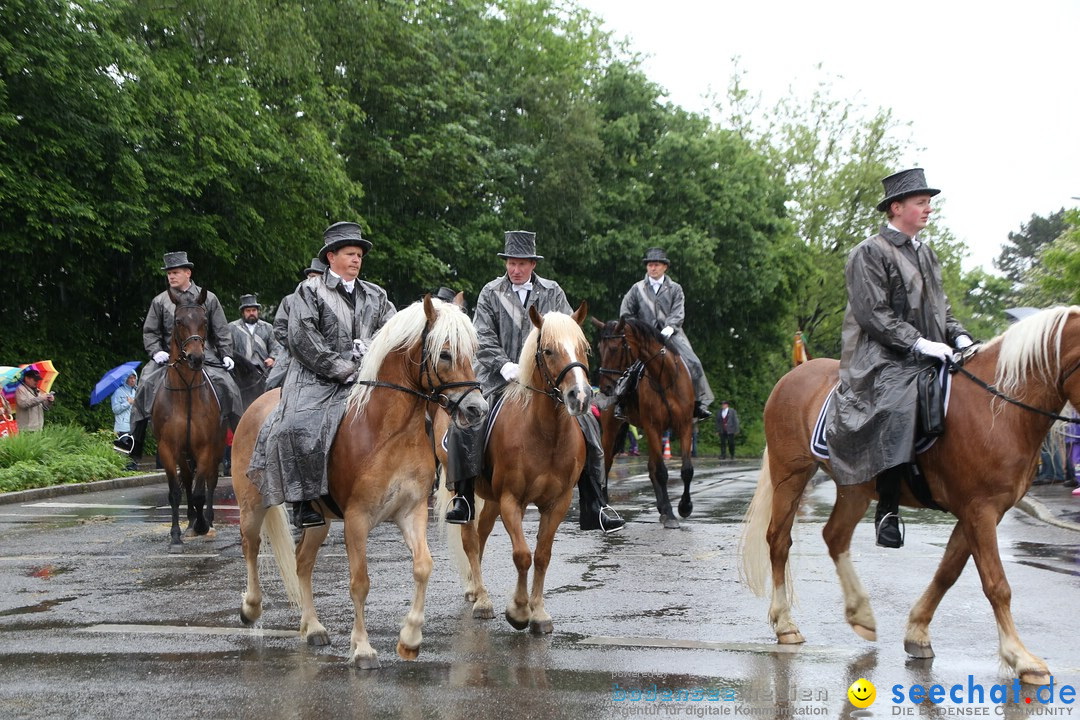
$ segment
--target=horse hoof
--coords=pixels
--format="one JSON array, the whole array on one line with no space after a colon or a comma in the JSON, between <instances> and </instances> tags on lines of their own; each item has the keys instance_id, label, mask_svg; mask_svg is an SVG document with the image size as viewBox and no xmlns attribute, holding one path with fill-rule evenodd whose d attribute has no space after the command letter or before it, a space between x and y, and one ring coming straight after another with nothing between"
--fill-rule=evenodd
<instances>
[{"instance_id":1,"label":"horse hoof","mask_svg":"<svg viewBox=\"0 0 1080 720\"><path fill-rule=\"evenodd\" d=\"M530 626L528 620L521 621L517 620L511 616L509 612L505 612L505 617L507 621L514 629L519 630L523 630Z\"/></svg>"},{"instance_id":2,"label":"horse hoof","mask_svg":"<svg viewBox=\"0 0 1080 720\"><path fill-rule=\"evenodd\" d=\"M494 618L493 608L489 607L474 607L472 615L474 619L489 620Z\"/></svg>"},{"instance_id":3,"label":"horse hoof","mask_svg":"<svg viewBox=\"0 0 1080 720\"><path fill-rule=\"evenodd\" d=\"M196 537L196 532L193 527L189 527L183 532L182 537L185 539L191 539Z\"/></svg>"},{"instance_id":4,"label":"horse hoof","mask_svg":"<svg viewBox=\"0 0 1080 720\"><path fill-rule=\"evenodd\" d=\"M382 668L376 655L367 656L357 655L353 657L352 663L357 669L366 670L376 670Z\"/></svg>"},{"instance_id":5,"label":"horse hoof","mask_svg":"<svg viewBox=\"0 0 1080 720\"><path fill-rule=\"evenodd\" d=\"M313 632L307 636L306 641L309 646L315 647L330 646L330 640L327 632L324 631L320 632Z\"/></svg>"},{"instance_id":6,"label":"horse hoof","mask_svg":"<svg viewBox=\"0 0 1080 720\"><path fill-rule=\"evenodd\" d=\"M680 524L677 519L672 516L666 515L661 515L660 521L663 527L667 529L680 529Z\"/></svg>"},{"instance_id":7,"label":"horse hoof","mask_svg":"<svg viewBox=\"0 0 1080 720\"><path fill-rule=\"evenodd\" d=\"M1049 671L1039 670L1028 670L1019 673L1019 678L1021 683L1033 685L1046 685L1050 683L1051 677Z\"/></svg>"},{"instance_id":8,"label":"horse hoof","mask_svg":"<svg viewBox=\"0 0 1080 720\"><path fill-rule=\"evenodd\" d=\"M799 631L789 631L778 635L777 640L778 644L786 645L793 644L801 644L806 641Z\"/></svg>"},{"instance_id":9,"label":"horse hoof","mask_svg":"<svg viewBox=\"0 0 1080 720\"><path fill-rule=\"evenodd\" d=\"M680 503L679 508L679 513L682 518L686 518L690 516L693 510L693 502L687 502L685 503Z\"/></svg>"},{"instance_id":10,"label":"horse hoof","mask_svg":"<svg viewBox=\"0 0 1080 720\"><path fill-rule=\"evenodd\" d=\"M412 648L407 647L399 641L396 648L398 656L405 660L414 661L418 658L420 650L419 646Z\"/></svg>"},{"instance_id":11,"label":"horse hoof","mask_svg":"<svg viewBox=\"0 0 1080 720\"><path fill-rule=\"evenodd\" d=\"M857 624L852 624L852 629L857 635L865 640L872 642L875 642L877 638L875 629L870 628Z\"/></svg>"},{"instance_id":12,"label":"horse hoof","mask_svg":"<svg viewBox=\"0 0 1080 720\"><path fill-rule=\"evenodd\" d=\"M252 626L257 621L261 614L261 612L253 612L250 616L246 613L244 608L242 607L239 612L241 623L246 626Z\"/></svg>"},{"instance_id":13,"label":"horse hoof","mask_svg":"<svg viewBox=\"0 0 1080 720\"><path fill-rule=\"evenodd\" d=\"M553 622L550 620L536 621L530 621L529 626L530 632L535 635L540 635L551 634L553 631Z\"/></svg>"},{"instance_id":14,"label":"horse hoof","mask_svg":"<svg viewBox=\"0 0 1080 720\"><path fill-rule=\"evenodd\" d=\"M182 542L178 541L170 544L168 550L168 554L183 554L184 550L184 546Z\"/></svg>"},{"instance_id":15,"label":"horse hoof","mask_svg":"<svg viewBox=\"0 0 1080 720\"><path fill-rule=\"evenodd\" d=\"M935 655L930 644L922 644L912 641L905 641L904 646L905 651L911 658L926 659L933 658Z\"/></svg>"},{"instance_id":16,"label":"horse hoof","mask_svg":"<svg viewBox=\"0 0 1080 720\"><path fill-rule=\"evenodd\" d=\"M216 538L216 530L211 526L207 531L203 537L208 540Z\"/></svg>"}]
</instances>

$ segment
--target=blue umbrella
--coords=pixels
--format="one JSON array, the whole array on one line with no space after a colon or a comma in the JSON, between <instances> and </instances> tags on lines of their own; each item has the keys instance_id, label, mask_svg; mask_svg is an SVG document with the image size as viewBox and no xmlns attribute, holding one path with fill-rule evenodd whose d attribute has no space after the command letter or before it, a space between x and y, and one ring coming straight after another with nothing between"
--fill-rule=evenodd
<instances>
[{"instance_id":1,"label":"blue umbrella","mask_svg":"<svg viewBox=\"0 0 1080 720\"><path fill-rule=\"evenodd\" d=\"M90 405L94 405L111 396L113 392L125 382L128 376L141 365L141 361L129 361L106 372L96 384L90 398Z\"/></svg>"}]
</instances>

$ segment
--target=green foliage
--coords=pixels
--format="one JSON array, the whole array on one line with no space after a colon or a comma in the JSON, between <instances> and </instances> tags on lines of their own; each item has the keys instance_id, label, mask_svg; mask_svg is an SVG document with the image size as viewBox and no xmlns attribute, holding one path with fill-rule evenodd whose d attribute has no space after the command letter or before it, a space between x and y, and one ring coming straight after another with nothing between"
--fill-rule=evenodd
<instances>
[{"instance_id":1,"label":"green foliage","mask_svg":"<svg viewBox=\"0 0 1080 720\"><path fill-rule=\"evenodd\" d=\"M1080 210L1073 209L1060 214L1061 230L1056 238L1041 247L1036 262L1024 275L1026 289L1023 296L1031 305L1044 306L1059 304L1080 304Z\"/></svg>"},{"instance_id":2,"label":"green foliage","mask_svg":"<svg viewBox=\"0 0 1080 720\"><path fill-rule=\"evenodd\" d=\"M73 426L51 425L38 432L24 433L0 439L0 493L10 491L68 483L84 483L124 475L125 459L111 449L112 432L92 434Z\"/></svg>"},{"instance_id":3,"label":"green foliage","mask_svg":"<svg viewBox=\"0 0 1080 720\"><path fill-rule=\"evenodd\" d=\"M1056 240L1067 228L1064 208L1045 217L1033 214L1029 222L1022 225L1019 232L1009 232L1007 243L1003 245L1001 253L994 263L995 267L1002 271L1008 279L1019 286L1018 291L1022 294L1022 285L1031 271L1036 270L1041 249Z\"/></svg>"}]
</instances>

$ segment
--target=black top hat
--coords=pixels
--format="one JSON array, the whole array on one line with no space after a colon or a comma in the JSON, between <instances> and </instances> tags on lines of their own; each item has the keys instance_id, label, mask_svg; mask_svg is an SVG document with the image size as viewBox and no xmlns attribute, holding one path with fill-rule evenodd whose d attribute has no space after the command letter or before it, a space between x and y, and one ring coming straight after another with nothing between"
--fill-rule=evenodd
<instances>
[{"instance_id":1,"label":"black top hat","mask_svg":"<svg viewBox=\"0 0 1080 720\"><path fill-rule=\"evenodd\" d=\"M879 211L885 212L891 202L901 200L906 197L917 194L926 194L932 196L939 194L941 190L928 187L925 179L924 170L920 168L913 168L895 173L882 180L885 197L875 208Z\"/></svg>"},{"instance_id":2,"label":"black top hat","mask_svg":"<svg viewBox=\"0 0 1080 720\"><path fill-rule=\"evenodd\" d=\"M328 264L327 252L335 252L342 247L353 246L362 248L365 256L373 247L372 243L362 237L360 225L352 222L338 222L327 227L323 234L324 244L318 255L319 259Z\"/></svg>"},{"instance_id":3,"label":"black top hat","mask_svg":"<svg viewBox=\"0 0 1080 720\"><path fill-rule=\"evenodd\" d=\"M453 303L457 294L455 291L450 288L444 286L439 288L433 296L438 299L448 303Z\"/></svg>"},{"instance_id":4,"label":"black top hat","mask_svg":"<svg viewBox=\"0 0 1080 720\"><path fill-rule=\"evenodd\" d=\"M253 307L261 309L262 305L258 303L256 295L252 294L241 295L239 308L241 311L249 307Z\"/></svg>"},{"instance_id":5,"label":"black top hat","mask_svg":"<svg viewBox=\"0 0 1080 720\"><path fill-rule=\"evenodd\" d=\"M505 232L505 247L503 253L498 253L498 257L536 260L543 259L543 256L536 255L535 236L534 232L520 231L509 231Z\"/></svg>"},{"instance_id":6,"label":"black top hat","mask_svg":"<svg viewBox=\"0 0 1080 720\"><path fill-rule=\"evenodd\" d=\"M301 280L307 279L308 275L312 273L323 274L327 268L327 264L317 257L312 259L308 267L300 271L300 276Z\"/></svg>"},{"instance_id":7,"label":"black top hat","mask_svg":"<svg viewBox=\"0 0 1080 720\"><path fill-rule=\"evenodd\" d=\"M175 251L164 253L164 265L161 269L164 271L180 268L193 268L194 266L188 259L186 251Z\"/></svg>"},{"instance_id":8,"label":"black top hat","mask_svg":"<svg viewBox=\"0 0 1080 720\"><path fill-rule=\"evenodd\" d=\"M647 249L643 262L647 264L651 262L661 262L666 265L670 265L670 262L664 250L656 247Z\"/></svg>"}]
</instances>

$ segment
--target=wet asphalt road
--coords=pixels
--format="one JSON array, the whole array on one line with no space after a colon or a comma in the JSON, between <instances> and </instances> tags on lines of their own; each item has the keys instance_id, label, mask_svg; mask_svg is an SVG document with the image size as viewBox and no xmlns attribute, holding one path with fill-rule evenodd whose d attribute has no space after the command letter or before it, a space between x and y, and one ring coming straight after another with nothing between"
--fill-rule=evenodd
<instances>
[{"instance_id":1,"label":"wet asphalt road","mask_svg":"<svg viewBox=\"0 0 1080 720\"><path fill-rule=\"evenodd\" d=\"M606 537L576 529L576 502L557 536L545 601L555 624L553 636L537 637L514 630L500 617L514 579L507 535L498 525L489 543L484 571L498 617L475 621L433 523L429 540L436 564L427 596L424 642L418 662L402 662L394 652L400 621L411 601L411 562L396 527L380 526L368 544L372 587L367 609L368 629L383 666L379 671L357 671L346 663L352 617L341 525L334 526L315 571L316 606L334 644L323 649L303 646L295 633L300 614L289 606L269 558L263 569L265 612L255 630L243 629L237 617L244 576L235 506L227 480L218 488L217 538L189 542L184 555L169 555L165 483L0 506L0 717L233 717L256 718L398 717L596 718L633 716L882 717L929 709L890 704L891 686L903 685L1012 682L998 671L996 626L972 563L946 597L931 628L937 658L925 662L907 658L901 645L908 610L930 579L952 526L930 511L907 511L907 546L898 552L873 547L871 522L859 526L853 548L855 566L872 599L878 623L878 643L863 642L844 623L840 589L820 535L834 492L828 481L813 488L802 511L793 552L799 601L794 615L808 643L797 647L778 648L766 618L767 601L753 596L739 581L735 555L741 520L757 479L756 466L698 459L694 515L675 531L659 527L643 463L619 458L612 472L611 501L630 522L623 533ZM1080 686L1080 658L1074 627L1080 612L1080 534L1014 510L1000 523L1000 544L1013 590L1013 613L1025 645L1048 662L1058 685ZM867 711L854 711L845 691L860 676L877 685L878 701ZM1033 706L986 704L989 716L1026 717ZM1080 707L1035 705L1080 717ZM931 710L941 716L959 707L947 702ZM535 511L526 516L526 533L536 532Z\"/></svg>"}]
</instances>

